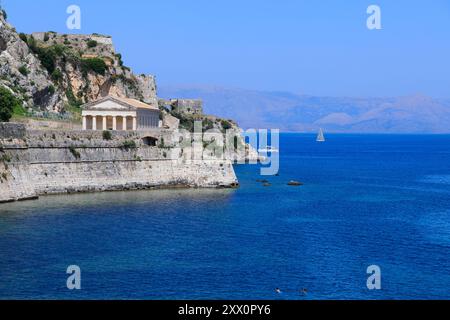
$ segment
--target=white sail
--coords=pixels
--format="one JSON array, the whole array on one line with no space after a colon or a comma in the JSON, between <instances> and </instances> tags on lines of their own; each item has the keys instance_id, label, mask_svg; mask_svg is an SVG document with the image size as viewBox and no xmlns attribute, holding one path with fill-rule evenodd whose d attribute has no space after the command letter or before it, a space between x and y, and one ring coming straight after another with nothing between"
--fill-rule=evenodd
<instances>
[{"instance_id":1,"label":"white sail","mask_svg":"<svg viewBox=\"0 0 450 320\"><path fill-rule=\"evenodd\" d=\"M325 142L325 139L324 134L322 129L320 128L317 138L317 140L315 141L320 142Z\"/></svg>"}]
</instances>

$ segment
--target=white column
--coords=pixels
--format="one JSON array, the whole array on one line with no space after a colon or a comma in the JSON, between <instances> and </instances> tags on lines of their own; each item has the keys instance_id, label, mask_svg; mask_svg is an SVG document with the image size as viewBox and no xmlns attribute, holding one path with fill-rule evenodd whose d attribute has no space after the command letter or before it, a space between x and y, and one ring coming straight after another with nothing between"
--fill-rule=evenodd
<instances>
[{"instance_id":1,"label":"white column","mask_svg":"<svg viewBox=\"0 0 450 320\"><path fill-rule=\"evenodd\" d=\"M97 118L96 116L92 116L92 130L95 130L93 131L97 130Z\"/></svg>"},{"instance_id":2,"label":"white column","mask_svg":"<svg viewBox=\"0 0 450 320\"><path fill-rule=\"evenodd\" d=\"M122 117L122 127L123 131L126 131L127 129L127 117Z\"/></svg>"},{"instance_id":3,"label":"white column","mask_svg":"<svg viewBox=\"0 0 450 320\"><path fill-rule=\"evenodd\" d=\"M117 129L117 117L115 116L113 116L113 130L116 131Z\"/></svg>"},{"instance_id":4,"label":"white column","mask_svg":"<svg viewBox=\"0 0 450 320\"><path fill-rule=\"evenodd\" d=\"M83 130L87 130L87 120L86 116L83 116L82 119L82 128Z\"/></svg>"},{"instance_id":5,"label":"white column","mask_svg":"<svg viewBox=\"0 0 450 320\"><path fill-rule=\"evenodd\" d=\"M136 131L137 129L137 118L135 117L133 117L133 131Z\"/></svg>"},{"instance_id":6,"label":"white column","mask_svg":"<svg viewBox=\"0 0 450 320\"><path fill-rule=\"evenodd\" d=\"M107 117L105 116L103 116L103 130L107 130Z\"/></svg>"}]
</instances>

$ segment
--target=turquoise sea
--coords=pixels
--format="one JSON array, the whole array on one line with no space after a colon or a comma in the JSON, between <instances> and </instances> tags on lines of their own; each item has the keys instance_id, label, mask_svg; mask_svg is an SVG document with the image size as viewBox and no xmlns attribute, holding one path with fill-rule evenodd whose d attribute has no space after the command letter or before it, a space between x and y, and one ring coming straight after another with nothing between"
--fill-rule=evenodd
<instances>
[{"instance_id":1,"label":"turquoise sea","mask_svg":"<svg viewBox=\"0 0 450 320\"><path fill-rule=\"evenodd\" d=\"M281 134L279 176L260 177L258 165L239 165L234 168L242 186L235 190L166 190L68 195L43 197L39 200L0 205L0 299L267 299L450 299L450 135L328 135L325 143L316 143L314 135L296 134ZM66 267L77 264L81 269L81 290L68 290L66 286ZM381 290L368 290L366 268L377 264L381 269ZM301 180L305 186L295 187L286 185L289 180ZM256 179L268 179L272 185L266 188ZM300 295L301 288L307 288L307 295Z\"/></svg>"}]
</instances>

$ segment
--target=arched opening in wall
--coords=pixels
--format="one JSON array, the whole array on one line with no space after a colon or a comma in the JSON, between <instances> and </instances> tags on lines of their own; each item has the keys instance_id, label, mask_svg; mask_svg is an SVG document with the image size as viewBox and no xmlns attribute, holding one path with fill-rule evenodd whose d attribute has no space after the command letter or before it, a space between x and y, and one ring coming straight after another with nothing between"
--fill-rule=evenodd
<instances>
[{"instance_id":1,"label":"arched opening in wall","mask_svg":"<svg viewBox=\"0 0 450 320\"><path fill-rule=\"evenodd\" d=\"M144 145L151 146L156 146L158 141L159 140L153 137L145 137L141 139L143 140L142 141Z\"/></svg>"}]
</instances>

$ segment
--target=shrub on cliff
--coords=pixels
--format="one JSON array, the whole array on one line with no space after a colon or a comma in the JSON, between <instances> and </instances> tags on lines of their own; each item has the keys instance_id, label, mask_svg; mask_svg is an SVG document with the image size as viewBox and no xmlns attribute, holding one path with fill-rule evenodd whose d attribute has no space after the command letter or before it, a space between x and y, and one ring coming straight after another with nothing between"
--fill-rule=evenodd
<instances>
[{"instance_id":1,"label":"shrub on cliff","mask_svg":"<svg viewBox=\"0 0 450 320\"><path fill-rule=\"evenodd\" d=\"M21 104L19 100L13 96L13 94L7 89L3 87L0 87L0 121L4 122L8 122L12 116L14 109L22 107L21 106Z\"/></svg>"},{"instance_id":2,"label":"shrub on cliff","mask_svg":"<svg viewBox=\"0 0 450 320\"><path fill-rule=\"evenodd\" d=\"M38 54L39 48L37 47L37 43L32 34L28 39L27 37L27 44L29 48L34 54Z\"/></svg>"},{"instance_id":3,"label":"shrub on cliff","mask_svg":"<svg viewBox=\"0 0 450 320\"><path fill-rule=\"evenodd\" d=\"M101 75L105 75L105 72L107 68L106 64L102 59L98 58L90 58L88 59L82 59L82 71L86 73L92 71L96 73Z\"/></svg>"},{"instance_id":4,"label":"shrub on cliff","mask_svg":"<svg viewBox=\"0 0 450 320\"><path fill-rule=\"evenodd\" d=\"M51 76L53 81L57 83L58 83L62 80L63 76L62 71L61 73L60 69L56 68L52 73Z\"/></svg>"},{"instance_id":5,"label":"shrub on cliff","mask_svg":"<svg viewBox=\"0 0 450 320\"><path fill-rule=\"evenodd\" d=\"M21 103L18 103L13 109L13 116L22 117L26 117L28 114L27 110L25 109Z\"/></svg>"},{"instance_id":6,"label":"shrub on cliff","mask_svg":"<svg viewBox=\"0 0 450 320\"><path fill-rule=\"evenodd\" d=\"M74 107L78 107L82 105L82 101L76 98L71 87L69 87L66 91L66 96L70 105Z\"/></svg>"},{"instance_id":7,"label":"shrub on cliff","mask_svg":"<svg viewBox=\"0 0 450 320\"><path fill-rule=\"evenodd\" d=\"M181 129L184 129L188 131L189 132L193 132L194 130L194 120L190 118L186 118L181 116L179 116L173 115L180 120L180 124L179 125Z\"/></svg>"},{"instance_id":8,"label":"shrub on cliff","mask_svg":"<svg viewBox=\"0 0 450 320\"><path fill-rule=\"evenodd\" d=\"M58 57L65 57L66 48L61 45L54 45L46 48L38 47L36 41L32 35L28 40L28 45L31 51L37 55L42 64L49 74L51 74L55 71Z\"/></svg>"},{"instance_id":9,"label":"shrub on cliff","mask_svg":"<svg viewBox=\"0 0 450 320\"><path fill-rule=\"evenodd\" d=\"M5 20L7 20L7 16L8 18L6 11L5 10L0 8L1 11L0 11L3 16Z\"/></svg>"},{"instance_id":10,"label":"shrub on cliff","mask_svg":"<svg viewBox=\"0 0 450 320\"><path fill-rule=\"evenodd\" d=\"M74 146L70 146L69 149L69 150L71 153L75 158L76 159L80 159L81 155L80 154L75 148Z\"/></svg>"},{"instance_id":11,"label":"shrub on cliff","mask_svg":"<svg viewBox=\"0 0 450 320\"><path fill-rule=\"evenodd\" d=\"M29 72L26 66L27 65L22 65L18 70L22 75L27 76Z\"/></svg>"},{"instance_id":12,"label":"shrub on cliff","mask_svg":"<svg viewBox=\"0 0 450 320\"><path fill-rule=\"evenodd\" d=\"M2 154L2 156L0 158L0 162L2 162L4 164L11 162L11 160L12 160L10 155L6 154Z\"/></svg>"},{"instance_id":13,"label":"shrub on cliff","mask_svg":"<svg viewBox=\"0 0 450 320\"><path fill-rule=\"evenodd\" d=\"M121 149L127 150L128 151L130 149L136 149L137 147L136 143L134 142L136 141L131 140L127 140L125 141L124 141L121 147Z\"/></svg>"},{"instance_id":14,"label":"shrub on cliff","mask_svg":"<svg viewBox=\"0 0 450 320\"><path fill-rule=\"evenodd\" d=\"M54 86L52 85L51 85L47 87L47 92L51 95L53 95L54 94L56 90Z\"/></svg>"},{"instance_id":15,"label":"shrub on cliff","mask_svg":"<svg viewBox=\"0 0 450 320\"><path fill-rule=\"evenodd\" d=\"M228 121L226 120L222 120L221 123L223 129L226 130L230 129L232 128L232 124Z\"/></svg>"},{"instance_id":16,"label":"shrub on cliff","mask_svg":"<svg viewBox=\"0 0 450 320\"><path fill-rule=\"evenodd\" d=\"M20 33L19 36L19 38L23 41L28 44L28 39L26 34L22 33Z\"/></svg>"},{"instance_id":17,"label":"shrub on cliff","mask_svg":"<svg viewBox=\"0 0 450 320\"><path fill-rule=\"evenodd\" d=\"M88 48L92 48L96 47L98 43L96 42L98 41L93 40L89 40L87 43Z\"/></svg>"},{"instance_id":18,"label":"shrub on cliff","mask_svg":"<svg viewBox=\"0 0 450 320\"><path fill-rule=\"evenodd\" d=\"M47 70L50 75L54 72L56 64L56 56L54 52L54 51L47 49L39 49L41 48L37 49L36 50L38 54L38 57L41 62L41 63Z\"/></svg>"},{"instance_id":19,"label":"shrub on cliff","mask_svg":"<svg viewBox=\"0 0 450 320\"><path fill-rule=\"evenodd\" d=\"M115 54L116 58L118 59L120 67L121 66L123 66L124 62L123 64L122 55L120 53L116 53L118 54Z\"/></svg>"}]
</instances>

